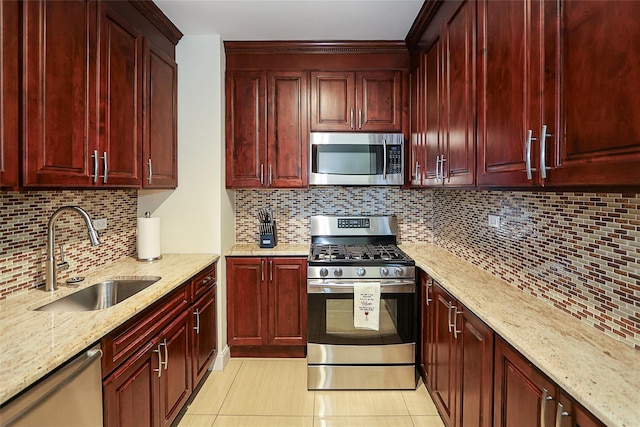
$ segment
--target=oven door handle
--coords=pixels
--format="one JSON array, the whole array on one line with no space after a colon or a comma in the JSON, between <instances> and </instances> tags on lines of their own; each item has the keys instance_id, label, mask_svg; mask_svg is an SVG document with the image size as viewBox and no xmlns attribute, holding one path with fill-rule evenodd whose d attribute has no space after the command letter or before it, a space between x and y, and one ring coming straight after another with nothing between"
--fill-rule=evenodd
<instances>
[{"instance_id":1,"label":"oven door handle","mask_svg":"<svg viewBox=\"0 0 640 427\"><path fill-rule=\"evenodd\" d=\"M354 282L328 282L321 280L308 280L307 285L307 292L313 294L340 293L354 293ZM415 293L415 282L411 280L399 280L391 282L380 281L380 294L403 293Z\"/></svg>"}]
</instances>

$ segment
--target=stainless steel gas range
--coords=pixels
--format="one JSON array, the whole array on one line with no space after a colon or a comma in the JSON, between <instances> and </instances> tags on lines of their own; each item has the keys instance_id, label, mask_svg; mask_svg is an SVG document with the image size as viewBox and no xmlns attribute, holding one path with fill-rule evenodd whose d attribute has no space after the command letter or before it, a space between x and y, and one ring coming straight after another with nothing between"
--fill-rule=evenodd
<instances>
[{"instance_id":1,"label":"stainless steel gas range","mask_svg":"<svg viewBox=\"0 0 640 427\"><path fill-rule=\"evenodd\" d=\"M393 216L359 216L355 217L313 216L311 220L311 250L308 261L307 283L308 297L308 389L415 389L417 380L415 365L417 318L415 262L397 247L397 218ZM371 301L378 303L370 314L367 307L364 320L375 314L374 327L362 326L362 305ZM360 292L363 288L375 291L365 294ZM361 300L363 294L369 299Z\"/></svg>"}]
</instances>

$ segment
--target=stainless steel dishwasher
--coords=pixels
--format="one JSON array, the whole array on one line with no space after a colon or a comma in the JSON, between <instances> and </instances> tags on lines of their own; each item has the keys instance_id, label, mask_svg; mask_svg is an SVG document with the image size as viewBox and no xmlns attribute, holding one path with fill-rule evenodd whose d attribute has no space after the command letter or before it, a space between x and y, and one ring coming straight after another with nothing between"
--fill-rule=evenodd
<instances>
[{"instance_id":1,"label":"stainless steel dishwasher","mask_svg":"<svg viewBox=\"0 0 640 427\"><path fill-rule=\"evenodd\" d=\"M76 426L80 427L103 426L101 361L102 351L99 344L83 352L67 363L0 408L0 426L5 427L21 427L62 426L67 427Z\"/></svg>"}]
</instances>

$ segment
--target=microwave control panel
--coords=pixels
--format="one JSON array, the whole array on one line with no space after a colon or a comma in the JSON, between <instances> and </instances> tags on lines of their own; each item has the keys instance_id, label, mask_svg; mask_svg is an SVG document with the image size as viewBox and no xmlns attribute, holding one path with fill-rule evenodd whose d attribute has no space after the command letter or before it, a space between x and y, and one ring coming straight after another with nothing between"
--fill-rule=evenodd
<instances>
[{"instance_id":1,"label":"microwave control panel","mask_svg":"<svg viewBox=\"0 0 640 427\"><path fill-rule=\"evenodd\" d=\"M392 145L388 146L387 159L387 167L386 174L402 174L402 147L399 145Z\"/></svg>"}]
</instances>

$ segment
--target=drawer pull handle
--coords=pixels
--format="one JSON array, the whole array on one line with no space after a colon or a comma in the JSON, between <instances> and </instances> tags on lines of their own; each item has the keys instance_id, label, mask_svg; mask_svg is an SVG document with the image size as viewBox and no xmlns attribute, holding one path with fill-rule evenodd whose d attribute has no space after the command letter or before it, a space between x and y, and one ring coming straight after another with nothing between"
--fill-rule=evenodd
<instances>
[{"instance_id":1,"label":"drawer pull handle","mask_svg":"<svg viewBox=\"0 0 640 427\"><path fill-rule=\"evenodd\" d=\"M161 352L160 350L160 346L163 344L159 344L157 349L156 349L152 351L158 354L158 369L154 369L153 371L158 373L158 378L160 378L162 373L162 365L163 365Z\"/></svg>"}]
</instances>

